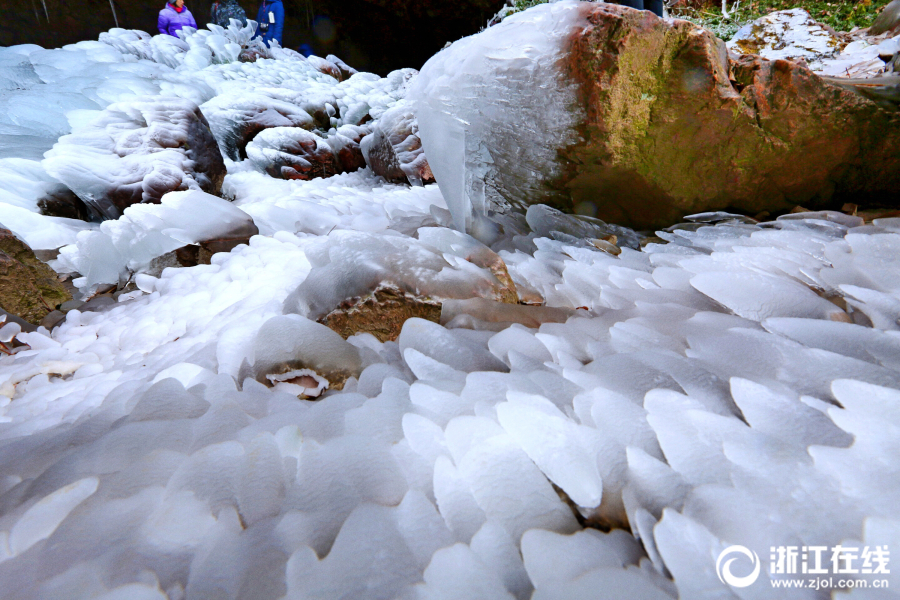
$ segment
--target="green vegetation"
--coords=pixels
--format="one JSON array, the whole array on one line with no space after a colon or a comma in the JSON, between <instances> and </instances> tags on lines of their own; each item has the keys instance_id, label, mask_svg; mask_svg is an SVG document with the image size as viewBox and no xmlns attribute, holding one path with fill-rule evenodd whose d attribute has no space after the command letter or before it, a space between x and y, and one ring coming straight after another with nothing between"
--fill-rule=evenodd
<instances>
[{"instance_id":1,"label":"green vegetation","mask_svg":"<svg viewBox=\"0 0 900 600\"><path fill-rule=\"evenodd\" d=\"M828 25L838 31L849 31L856 27L864 28L870 26L877 15L890 0L741 0L732 5L732 0L728 0L728 17L723 17L721 3L714 0L676 0L676 4L681 5L669 9L670 15L695 22L711 30L719 37L728 40L742 26L772 12L794 8L802 8L809 12L813 19ZM500 18L545 2L548 0L510 0L509 5L501 13Z\"/></svg>"}]
</instances>

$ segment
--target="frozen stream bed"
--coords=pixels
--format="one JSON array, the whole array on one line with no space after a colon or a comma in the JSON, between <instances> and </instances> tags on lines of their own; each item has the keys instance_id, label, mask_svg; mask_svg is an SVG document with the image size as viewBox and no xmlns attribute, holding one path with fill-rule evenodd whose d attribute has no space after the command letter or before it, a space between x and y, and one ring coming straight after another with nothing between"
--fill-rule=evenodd
<instances>
[{"instance_id":1,"label":"frozen stream bed","mask_svg":"<svg viewBox=\"0 0 900 600\"><path fill-rule=\"evenodd\" d=\"M62 272L78 267L84 291L122 273L132 274L136 289L102 311L69 313L63 325L17 336L28 347L0 360L0 591L4 600L39 598L142 600L221 599L574 599L829 598L832 590L773 588L770 555L779 547L824 546L827 570L836 545L860 550L854 566L878 570L875 549L900 547L900 219L863 220L836 213L805 213L761 224L720 217L657 235L664 239L614 255L571 235L549 215L530 214L528 224L490 241L518 286L572 316L535 327L456 318L447 327L421 319L408 320L396 342L358 334L341 345L311 326L304 304L289 300L326 255L336 271L377 264L384 248L404 248L444 270L397 264L406 277L433 277L436 285L463 285L474 271L439 243L453 224L439 187L389 184L366 169L308 181L275 180L249 160L228 160L222 194L233 203L223 212L197 209L175 218L169 204L100 224L40 215L36 202L55 181L39 158L58 138L83 128L111 104L166 97L199 104L224 148L229 124L249 112L324 109L333 130L367 115L373 120L402 99L411 73L353 76L340 83L289 50L250 63L236 62L242 31L201 32L175 42L114 29L104 39L58 50L19 47L0 50L0 221L37 250L63 249L53 266ZM360 374L313 402L246 376L248 368L285 344L285 331L306 331L295 350L338 365L353 361ZM261 234L207 265L140 273L158 252L235 207L252 217ZM755 551L764 568L751 587L729 587L717 573L717 557L732 544ZM900 567L845 577L889 581L889 588L834 592L834 598L893 598L900 590ZM317 277L327 294L342 297L341 278ZM753 568L746 556L732 570L744 576Z\"/></svg>"}]
</instances>

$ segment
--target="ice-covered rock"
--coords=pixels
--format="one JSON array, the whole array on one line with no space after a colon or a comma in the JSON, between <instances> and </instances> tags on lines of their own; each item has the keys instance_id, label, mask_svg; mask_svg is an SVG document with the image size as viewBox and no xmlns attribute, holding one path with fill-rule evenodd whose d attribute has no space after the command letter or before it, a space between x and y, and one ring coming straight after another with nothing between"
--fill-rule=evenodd
<instances>
[{"instance_id":1,"label":"ice-covered rock","mask_svg":"<svg viewBox=\"0 0 900 600\"><path fill-rule=\"evenodd\" d=\"M359 377L362 368L358 350L327 327L298 315L287 315L270 319L259 329L254 346L253 374L259 382L299 396L315 398L328 389L341 390L350 377Z\"/></svg>"},{"instance_id":2,"label":"ice-covered rock","mask_svg":"<svg viewBox=\"0 0 900 600\"><path fill-rule=\"evenodd\" d=\"M224 154L235 161L246 155L246 146L258 133L268 128L285 127L312 129L315 123L313 118L304 110L298 106L257 93L223 94L204 104L201 109L208 118L213 132Z\"/></svg>"},{"instance_id":3,"label":"ice-covered rock","mask_svg":"<svg viewBox=\"0 0 900 600\"><path fill-rule=\"evenodd\" d=\"M811 70L825 76L848 78L871 78L882 74L894 52L890 52L886 60L880 59L880 54L887 52L895 42L874 37L876 31L870 28L868 36L857 34L853 40L838 35L828 26L814 21L806 11L800 8L772 12L741 28L726 45L734 52L757 55L770 60L784 59L793 61L802 60L808 63Z\"/></svg>"},{"instance_id":4,"label":"ice-covered rock","mask_svg":"<svg viewBox=\"0 0 900 600\"><path fill-rule=\"evenodd\" d=\"M382 340L395 339L406 320L414 316L439 322L441 312L440 305L443 300L479 297L513 303L517 301L515 286L499 256L469 236L445 229L421 228L419 240L398 236L381 236L338 230L308 246L306 251L313 270L304 282L285 302L285 312L297 313L322 322L347 337L356 333L369 332Z\"/></svg>"},{"instance_id":5,"label":"ice-covered rock","mask_svg":"<svg viewBox=\"0 0 900 600\"><path fill-rule=\"evenodd\" d=\"M898 201L897 156L889 149L900 132L898 116L822 80L800 64L749 57L731 60L723 43L703 29L685 21L664 21L644 12L607 4L562 1L525 10L478 34L458 41L429 60L413 84L412 92L423 148L459 229L475 227L475 213L504 212L543 203L622 225L646 228L675 223L685 214L734 207L752 214L765 210L789 210L797 204L818 208L874 195L893 205Z\"/></svg>"},{"instance_id":6,"label":"ice-covered rock","mask_svg":"<svg viewBox=\"0 0 900 600\"><path fill-rule=\"evenodd\" d=\"M337 160L331 148L324 139L315 133L296 127L274 127L260 132L246 147L247 158L259 169L276 178L308 180L318 177L329 177L339 172Z\"/></svg>"},{"instance_id":7,"label":"ice-covered rock","mask_svg":"<svg viewBox=\"0 0 900 600\"><path fill-rule=\"evenodd\" d=\"M225 165L207 121L196 105L184 99L161 97L138 102L114 104L95 117L92 121L72 134L64 137L46 155L43 165L47 172L66 185L96 214L105 219L117 219L127 207L137 203L157 203L168 191L195 190L218 195L225 175Z\"/></svg>"},{"instance_id":8,"label":"ice-covered rock","mask_svg":"<svg viewBox=\"0 0 900 600\"><path fill-rule=\"evenodd\" d=\"M190 245L196 245L210 252L230 250L237 243L244 242L259 232L251 217L226 200L196 190L165 194L159 204L135 204L126 209L120 219L103 222L98 230L82 232L78 235L76 243L61 248L57 267L64 271L81 273L83 277L75 281L76 286L88 290L99 284L116 284L132 275L148 269L154 259Z\"/></svg>"},{"instance_id":9,"label":"ice-covered rock","mask_svg":"<svg viewBox=\"0 0 900 600\"><path fill-rule=\"evenodd\" d=\"M739 29L727 44L728 48L738 53L757 55L770 60L784 59L793 60L804 59L809 63L813 63L836 56L845 44L831 28L813 20L807 11L801 8L773 12Z\"/></svg>"},{"instance_id":10,"label":"ice-covered rock","mask_svg":"<svg viewBox=\"0 0 900 600\"><path fill-rule=\"evenodd\" d=\"M414 185L421 185L434 182L434 177L429 166L418 135L418 126L413 108L410 104L402 102L384 113L374 125L372 133L365 138L361 146L367 164L375 174L393 182L408 182Z\"/></svg>"}]
</instances>

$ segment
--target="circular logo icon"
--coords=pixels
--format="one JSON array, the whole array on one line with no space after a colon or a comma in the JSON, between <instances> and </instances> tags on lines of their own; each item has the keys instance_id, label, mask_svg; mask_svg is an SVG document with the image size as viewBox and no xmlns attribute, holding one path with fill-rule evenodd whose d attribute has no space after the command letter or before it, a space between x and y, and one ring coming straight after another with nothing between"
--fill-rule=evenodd
<instances>
[{"instance_id":1,"label":"circular logo icon","mask_svg":"<svg viewBox=\"0 0 900 600\"><path fill-rule=\"evenodd\" d=\"M747 587L756 581L760 572L760 560L756 553L741 545L733 545L724 549L720 554L717 560L716 565L717 574L721 582L737 588L742 588ZM754 567L751 574L741 577L732 574L731 569L732 563L740 558L739 556L728 558L731 554L739 554L745 556L750 559L751 563Z\"/></svg>"}]
</instances>

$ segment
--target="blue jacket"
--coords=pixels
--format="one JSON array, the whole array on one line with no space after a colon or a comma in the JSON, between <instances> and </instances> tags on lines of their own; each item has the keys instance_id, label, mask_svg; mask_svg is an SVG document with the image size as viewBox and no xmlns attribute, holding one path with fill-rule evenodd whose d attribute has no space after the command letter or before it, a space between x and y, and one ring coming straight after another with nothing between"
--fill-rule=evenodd
<instances>
[{"instance_id":1,"label":"blue jacket","mask_svg":"<svg viewBox=\"0 0 900 600\"><path fill-rule=\"evenodd\" d=\"M267 43L276 38L281 45L283 42L283 31L285 14L283 5L281 0L262 0L257 15L257 22L260 24L269 23L268 31L263 33L259 28L255 37L259 37ZM274 16L274 23L270 23L269 13L271 12Z\"/></svg>"}]
</instances>

